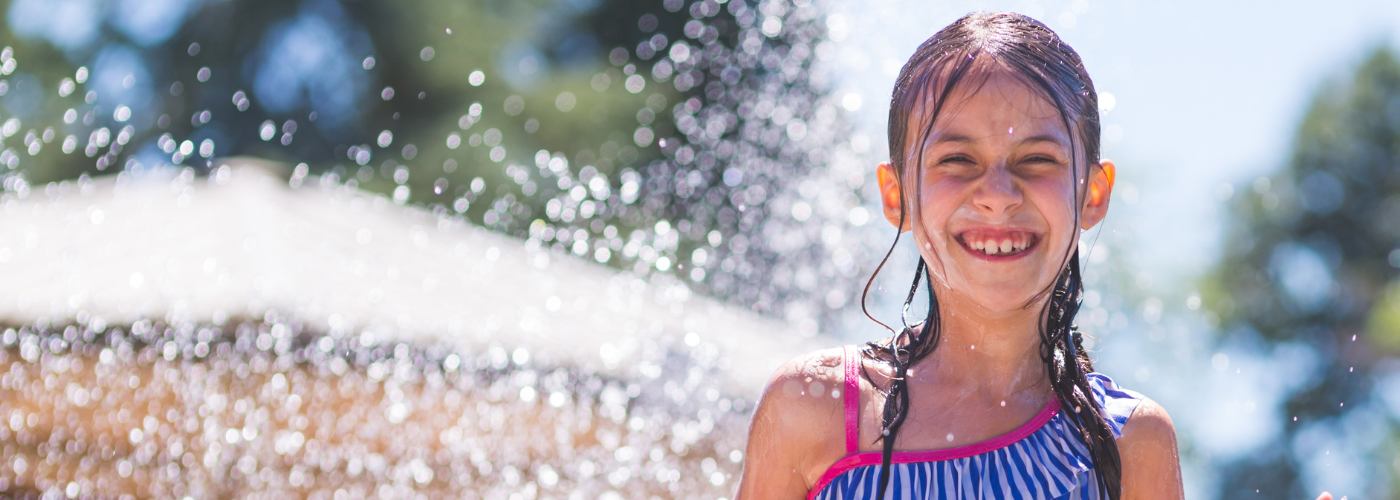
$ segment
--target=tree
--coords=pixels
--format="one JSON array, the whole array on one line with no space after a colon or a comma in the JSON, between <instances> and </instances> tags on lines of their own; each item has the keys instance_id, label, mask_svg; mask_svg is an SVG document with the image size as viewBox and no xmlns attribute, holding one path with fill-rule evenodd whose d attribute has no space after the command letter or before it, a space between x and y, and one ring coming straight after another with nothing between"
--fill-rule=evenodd
<instances>
[{"instance_id":1,"label":"tree","mask_svg":"<svg viewBox=\"0 0 1400 500\"><path fill-rule=\"evenodd\" d=\"M1345 426L1348 417L1357 412L1377 411L1366 403L1378 401L1373 379L1384 373L1382 362L1400 354L1400 188L1400 64L1391 50L1381 47L1370 54L1346 81L1332 83L1315 97L1297 133L1286 170L1270 178L1260 178L1233 206L1236 221L1227 237L1227 251L1215 275L1220 290L1213 299L1214 308L1223 319L1222 336L1255 337L1269 343L1298 342L1314 350L1318 362L1307 382L1286 397L1284 432L1265 449L1224 469L1223 498L1306 498L1299 479L1307 457L1294 455L1296 439L1309 429ZM1383 475L1389 467L1379 466L1371 472Z\"/></svg>"}]
</instances>

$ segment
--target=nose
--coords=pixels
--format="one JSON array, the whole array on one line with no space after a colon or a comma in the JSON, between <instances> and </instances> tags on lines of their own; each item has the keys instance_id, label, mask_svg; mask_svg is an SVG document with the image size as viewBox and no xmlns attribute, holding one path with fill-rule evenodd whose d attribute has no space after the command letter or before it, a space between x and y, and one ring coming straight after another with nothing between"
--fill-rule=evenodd
<instances>
[{"instance_id":1,"label":"nose","mask_svg":"<svg viewBox=\"0 0 1400 500\"><path fill-rule=\"evenodd\" d=\"M1014 176L1006 169L1005 165L996 165L984 172L977 188L973 195L972 202L977 209L989 215L999 216L1004 215L1019 206L1023 200L1022 192L1015 182Z\"/></svg>"}]
</instances>

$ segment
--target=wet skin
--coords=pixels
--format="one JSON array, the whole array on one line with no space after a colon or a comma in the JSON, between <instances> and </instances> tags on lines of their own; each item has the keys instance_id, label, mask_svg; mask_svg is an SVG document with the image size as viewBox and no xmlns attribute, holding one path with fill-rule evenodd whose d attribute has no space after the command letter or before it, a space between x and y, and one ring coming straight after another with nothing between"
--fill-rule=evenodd
<instances>
[{"instance_id":1,"label":"wet skin","mask_svg":"<svg viewBox=\"0 0 1400 500\"><path fill-rule=\"evenodd\" d=\"M985 85L971 77L955 89L924 140L927 109L912 112L907 166L899 176L888 162L879 166L877 172L886 219L911 235L934 276L934 289L940 300L942 335L938 349L908 370L912 407L895 444L896 450L932 450L962 446L1004 435L1029 421L1054 397L1039 354L1038 321L1049 289L1083 230L1093 227L1105 217L1116 171L1112 161L1086 166L1085 155L1053 104L1004 70L990 67ZM792 360L777 371L754 416L739 499L803 498L826 470L845 454L842 403L829 388L842 387L841 350L832 348ZM1118 440L1123 466L1123 498L1182 498L1174 431L1167 413L1152 400L1143 400ZM864 363L874 382L861 380L860 452L879 450L880 413L892 373L882 363Z\"/></svg>"}]
</instances>

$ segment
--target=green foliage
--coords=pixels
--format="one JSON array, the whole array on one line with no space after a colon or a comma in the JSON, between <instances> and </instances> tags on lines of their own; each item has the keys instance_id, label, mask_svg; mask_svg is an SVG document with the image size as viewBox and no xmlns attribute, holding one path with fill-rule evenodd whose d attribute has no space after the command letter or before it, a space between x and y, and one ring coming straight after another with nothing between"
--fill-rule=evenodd
<instances>
[{"instance_id":1,"label":"green foliage","mask_svg":"<svg viewBox=\"0 0 1400 500\"><path fill-rule=\"evenodd\" d=\"M1220 288L1212 296L1214 310L1222 316L1226 336L1260 336L1265 342L1301 342L1315 349L1320 363L1310 381L1286 399L1285 411L1300 423L1290 423L1274 448L1226 469L1225 495L1251 496L1261 483L1281 495L1302 498L1297 479L1301 459L1287 452L1292 437L1306 424L1336 422L1371 397L1370 377L1385 357L1400 353L1400 274L1400 170L1400 64L1392 51L1382 47L1370 54L1347 80L1330 84L1315 98L1300 127L1287 168L1271 178L1259 178L1232 207L1237 219L1227 238L1227 252L1214 277Z\"/></svg>"},{"instance_id":2,"label":"green foliage","mask_svg":"<svg viewBox=\"0 0 1400 500\"><path fill-rule=\"evenodd\" d=\"M653 94L669 104L684 100L672 86L652 85L640 94L623 89L621 71L607 61L607 50L652 35L635 29L594 34L596 11L568 12L553 1L498 1L344 2L347 36L363 35L363 51L353 57L374 57L365 98L352 103L359 117L348 129L327 135L308 119L311 107L268 113L254 91L256 71L270 34L302 12L323 8L326 2L302 1L241 0L204 5L169 40L152 47L140 48L116 32L80 53L64 54L42 40L20 40L7 30L0 30L0 42L12 45L26 82L37 81L44 89L38 110L22 120L21 132L54 127L57 139L34 156L24 155L19 167L31 185L114 171L135 153L132 149L168 134L176 139L217 137L216 156L251 155L294 163L307 162L314 173L340 168L342 179L357 177L358 166L345 152L352 145L374 145L381 130L390 130L395 138L390 148L373 147L373 175L358 175L361 188L388 193L394 189L392 162L410 167L414 202L451 204L479 176L491 187L504 186L519 192L508 180L500 161L489 160L489 149L469 147L470 135L496 128L511 159L532 164L534 152L541 149L574 155L610 142L613 150L629 149L637 112ZM144 121L133 118L134 133L130 140L95 157L81 154L89 132L106 125L114 138L123 123L113 123L112 112L120 103L100 94L87 104L83 84L72 95L60 96L53 91L80 66L90 66L101 50L115 45L138 51L152 72L148 85L156 96ZM499 54L509 45L523 43L545 47L560 43L559 35L583 33L599 43L563 62L551 50L543 50L539 82L524 89L513 88L497 71ZM259 139L259 124L270 119L280 128L289 119L300 125L291 145ZM643 11L639 5L614 1L601 7L633 24ZM481 103L483 118L463 131L458 122L474 103ZM655 146L627 153L627 165L662 156ZM64 154L58 147L66 133L78 137L78 153ZM578 103L567 113L554 105L563 91L575 95ZM253 100L250 109L239 110L230 97L242 90ZM514 95L524 102L523 112L506 114L503 103ZM193 124L190 116L208 109L214 117L211 125ZM612 72L611 84L595 89L592 78L599 72ZM462 149L447 148L447 134L459 131ZM207 82L197 82L195 76L205 66L215 75ZM471 84L468 77L476 69L487 75L480 85ZM62 123L65 110L72 108L79 117L75 123ZM478 220L490 204L480 204L470 213ZM451 158L461 167L445 173L441 167ZM392 99L377 98L386 86L395 92ZM661 25L679 40L680 26ZM449 189L434 188L437 179L445 179ZM525 131L530 120L540 125L532 132ZM402 154L407 144L413 144L415 153ZM433 51L429 60L421 56L426 47ZM602 169L610 174L624 165ZM199 170L203 162L186 161ZM192 56L190 44L200 45Z\"/></svg>"}]
</instances>

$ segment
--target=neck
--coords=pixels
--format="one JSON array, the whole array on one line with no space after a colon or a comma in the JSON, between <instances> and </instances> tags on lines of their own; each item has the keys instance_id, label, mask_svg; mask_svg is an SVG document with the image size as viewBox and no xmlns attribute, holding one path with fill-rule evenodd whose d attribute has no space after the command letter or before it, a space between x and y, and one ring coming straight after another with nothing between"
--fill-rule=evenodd
<instances>
[{"instance_id":1,"label":"neck","mask_svg":"<svg viewBox=\"0 0 1400 500\"><path fill-rule=\"evenodd\" d=\"M934 288L939 297L940 327L939 344L933 354L911 369L911 378L926 380L982 400L989 405L1012 399L1032 399L1040 402L1049 392L1049 382L1044 363L1040 356L1040 320L1045 299L1037 300L1027 307L1002 311L987 309L955 291L935 283Z\"/></svg>"}]
</instances>

